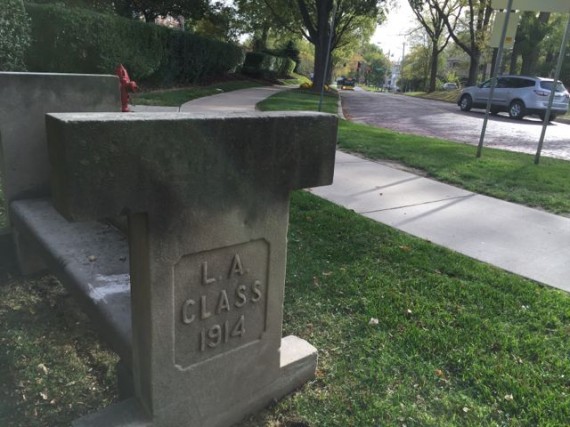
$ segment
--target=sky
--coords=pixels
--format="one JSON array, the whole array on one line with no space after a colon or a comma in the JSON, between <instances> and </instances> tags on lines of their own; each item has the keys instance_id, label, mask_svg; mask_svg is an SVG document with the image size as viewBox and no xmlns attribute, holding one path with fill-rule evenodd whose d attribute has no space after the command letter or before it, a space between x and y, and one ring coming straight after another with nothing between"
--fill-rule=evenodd
<instances>
[{"instance_id":1,"label":"sky","mask_svg":"<svg viewBox=\"0 0 570 427\"><path fill-rule=\"evenodd\" d=\"M378 26L372 38L371 43L378 45L387 56L390 52L391 61L399 61L402 56L406 35L409 31L418 26L417 21L409 5L408 0L395 0L395 7L389 8L388 17L385 22Z\"/></svg>"}]
</instances>

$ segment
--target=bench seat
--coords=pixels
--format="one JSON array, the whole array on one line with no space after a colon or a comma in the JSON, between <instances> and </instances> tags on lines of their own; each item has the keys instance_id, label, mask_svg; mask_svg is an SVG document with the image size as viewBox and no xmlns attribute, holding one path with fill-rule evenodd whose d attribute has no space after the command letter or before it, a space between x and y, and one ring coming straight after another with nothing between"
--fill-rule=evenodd
<instances>
[{"instance_id":1,"label":"bench seat","mask_svg":"<svg viewBox=\"0 0 570 427\"><path fill-rule=\"evenodd\" d=\"M111 225L99 222L84 222L72 223L63 218L53 207L49 199L29 199L12 202L10 206L12 226L19 234L36 248L49 269L60 279L69 292L75 296L102 336L128 366L132 366L131 305L128 242L126 236Z\"/></svg>"}]
</instances>

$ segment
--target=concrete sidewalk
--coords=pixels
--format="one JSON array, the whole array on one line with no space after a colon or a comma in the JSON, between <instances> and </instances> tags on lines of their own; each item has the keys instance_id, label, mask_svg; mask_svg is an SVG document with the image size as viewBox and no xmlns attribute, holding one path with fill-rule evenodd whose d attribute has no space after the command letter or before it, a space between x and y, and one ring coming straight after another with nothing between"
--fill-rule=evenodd
<instances>
[{"instance_id":1,"label":"concrete sidewalk","mask_svg":"<svg viewBox=\"0 0 570 427\"><path fill-rule=\"evenodd\" d=\"M312 189L312 193L372 219L466 255L544 284L570 292L570 219L473 193L412 174L395 168L337 151L334 182L331 186ZM221 112L242 111L254 111L256 103L287 87L262 87L225 93L188 102L179 109L185 112L217 111ZM158 111L148 107L141 109L134 107L135 111ZM160 110L166 108L177 111L179 107L156 107Z\"/></svg>"},{"instance_id":2,"label":"concrete sidewalk","mask_svg":"<svg viewBox=\"0 0 570 427\"><path fill-rule=\"evenodd\" d=\"M256 111L255 107L257 103L278 92L292 88L285 86L264 86L228 92L196 99L185 103L178 107L144 106L146 105L131 105L131 111L136 112L203 112L207 111L212 112L237 112Z\"/></svg>"},{"instance_id":3,"label":"concrete sidewalk","mask_svg":"<svg viewBox=\"0 0 570 427\"><path fill-rule=\"evenodd\" d=\"M377 163L337 151L334 182L331 186L312 189L314 194L382 223L525 277L570 292L570 219L485 196L480 195Z\"/></svg>"}]
</instances>

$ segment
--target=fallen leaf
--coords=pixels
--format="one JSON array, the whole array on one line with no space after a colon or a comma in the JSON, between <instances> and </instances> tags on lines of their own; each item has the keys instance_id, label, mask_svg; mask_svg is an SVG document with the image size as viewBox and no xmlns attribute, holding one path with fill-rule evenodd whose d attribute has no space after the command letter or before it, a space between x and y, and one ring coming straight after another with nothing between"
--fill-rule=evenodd
<instances>
[{"instance_id":1,"label":"fallen leaf","mask_svg":"<svg viewBox=\"0 0 570 427\"><path fill-rule=\"evenodd\" d=\"M367 324L372 325L378 325L379 323L379 319L375 318L370 318L369 323Z\"/></svg>"},{"instance_id":2,"label":"fallen leaf","mask_svg":"<svg viewBox=\"0 0 570 427\"><path fill-rule=\"evenodd\" d=\"M49 372L47 367L42 363L41 363L37 365L37 368L43 372L43 373L47 375L48 373Z\"/></svg>"},{"instance_id":3,"label":"fallen leaf","mask_svg":"<svg viewBox=\"0 0 570 427\"><path fill-rule=\"evenodd\" d=\"M514 399L513 395L511 394L507 394L509 395L505 395L504 398L505 400L509 401L513 401Z\"/></svg>"},{"instance_id":4,"label":"fallen leaf","mask_svg":"<svg viewBox=\"0 0 570 427\"><path fill-rule=\"evenodd\" d=\"M43 392L40 392L39 394L42 398L44 400L48 400L48 398L47 393Z\"/></svg>"}]
</instances>

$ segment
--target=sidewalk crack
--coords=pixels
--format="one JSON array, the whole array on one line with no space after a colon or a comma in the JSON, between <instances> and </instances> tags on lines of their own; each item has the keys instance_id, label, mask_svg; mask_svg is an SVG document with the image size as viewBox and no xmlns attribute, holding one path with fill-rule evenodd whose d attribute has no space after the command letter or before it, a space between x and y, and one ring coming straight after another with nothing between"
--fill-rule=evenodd
<instances>
[{"instance_id":1,"label":"sidewalk crack","mask_svg":"<svg viewBox=\"0 0 570 427\"><path fill-rule=\"evenodd\" d=\"M388 208L368 211L358 212L359 214L363 215L398 209L420 206L449 201L455 200L466 199L476 196L478 194L472 193L471 194L463 196L450 197L436 200L429 201L421 203L417 203L406 205L399 206Z\"/></svg>"}]
</instances>

